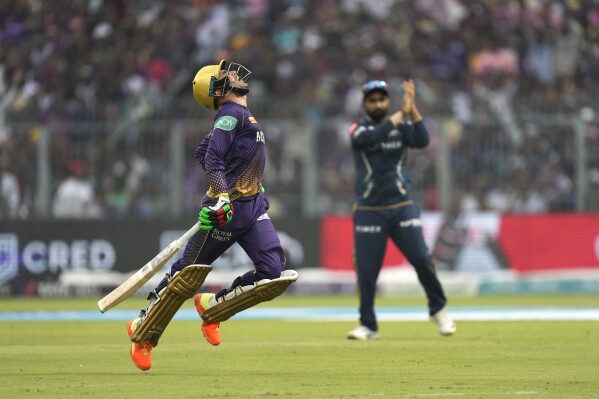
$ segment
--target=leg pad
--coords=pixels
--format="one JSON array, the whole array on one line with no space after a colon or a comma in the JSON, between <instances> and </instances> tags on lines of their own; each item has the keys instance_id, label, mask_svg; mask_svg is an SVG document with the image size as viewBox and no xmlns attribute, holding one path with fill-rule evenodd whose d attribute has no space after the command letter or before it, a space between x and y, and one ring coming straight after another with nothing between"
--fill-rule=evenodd
<instances>
[{"instance_id":1,"label":"leg pad","mask_svg":"<svg viewBox=\"0 0 599 399\"><path fill-rule=\"evenodd\" d=\"M262 302L269 301L283 294L289 285L296 281L298 277L298 273L292 270L287 270L282 272L281 277L271 280L267 279L261 280L252 286L238 287L232 292L226 295L224 300L219 300L217 304L206 310L201 316L204 321L211 323L224 322L234 315L240 312L256 305Z\"/></svg>"},{"instance_id":2,"label":"leg pad","mask_svg":"<svg viewBox=\"0 0 599 399\"><path fill-rule=\"evenodd\" d=\"M131 337L131 341L138 343L149 341L156 346L161 335L177 311L186 300L194 296L197 291L201 286L209 273L213 269L208 265L189 265L183 269L172 278L156 300L152 302L142 317L142 320Z\"/></svg>"}]
</instances>

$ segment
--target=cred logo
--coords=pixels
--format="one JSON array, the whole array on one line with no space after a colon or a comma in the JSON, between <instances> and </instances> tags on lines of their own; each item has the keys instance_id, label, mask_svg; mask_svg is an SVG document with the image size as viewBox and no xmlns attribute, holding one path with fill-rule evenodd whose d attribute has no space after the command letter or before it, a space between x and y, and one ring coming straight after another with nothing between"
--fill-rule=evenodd
<instances>
[{"instance_id":1,"label":"cred logo","mask_svg":"<svg viewBox=\"0 0 599 399\"><path fill-rule=\"evenodd\" d=\"M47 243L38 240L29 242L25 245L22 251L22 261L25 268L30 272L34 274L40 274L46 272L57 273L63 270L109 270L113 268L116 260L116 253L111 243L105 240L75 240L70 243L60 240L54 240Z\"/></svg>"},{"instance_id":2,"label":"cred logo","mask_svg":"<svg viewBox=\"0 0 599 399\"><path fill-rule=\"evenodd\" d=\"M17 277L20 267L32 274L52 273L57 274L64 270L79 270L104 271L112 269L116 261L116 252L111 243L105 240L75 240L69 243L61 240L53 240L48 243L36 240L20 244L17 234L6 234L0 234L0 286Z\"/></svg>"}]
</instances>

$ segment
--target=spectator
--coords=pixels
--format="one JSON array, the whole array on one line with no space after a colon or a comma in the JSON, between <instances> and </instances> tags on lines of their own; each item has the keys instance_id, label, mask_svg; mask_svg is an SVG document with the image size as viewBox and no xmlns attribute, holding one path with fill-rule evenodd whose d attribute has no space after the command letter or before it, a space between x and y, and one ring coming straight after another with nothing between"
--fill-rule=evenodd
<instances>
[{"instance_id":1,"label":"spectator","mask_svg":"<svg viewBox=\"0 0 599 399\"><path fill-rule=\"evenodd\" d=\"M0 220L13 219L17 219L21 196L19 184L16 175L9 170L9 160L5 157L0 157Z\"/></svg>"},{"instance_id":2,"label":"spectator","mask_svg":"<svg viewBox=\"0 0 599 399\"><path fill-rule=\"evenodd\" d=\"M131 194L145 210L139 212L129 209L131 201L118 194L125 182L113 181L110 170L118 160L117 150L135 150L150 160L141 144L149 134L170 135L158 122L193 118L194 105L185 96L196 65L224 58L235 58L253 70L252 108L258 118L267 112L282 120L312 120L324 132L318 158L328 160L319 189L338 208L345 209L338 199L340 182L348 180L348 171L338 163L348 145L337 138L334 118L356 117L361 109L355 86L369 75L387 76L399 81L410 75L417 78L421 102L430 116L455 114L454 121L465 132L490 133L473 139L467 133L456 142L456 161L467 166L484 144L495 136L509 137L512 156L524 149L533 129L550 136L559 127L553 122L532 128L522 119L534 113L578 113L582 108L599 109L598 97L591 95L599 90L599 7L592 2L512 2L451 0L385 1L350 0L220 1L208 0L154 1L149 9L145 2L64 0L60 2L16 0L0 2L0 150L17 135L21 160L12 166L21 186L22 202L31 209L38 190L32 165L39 147L35 132L41 122L53 138L89 151L90 180L109 191L100 194L101 200L112 198L126 209L113 215L152 214L150 205L165 201L147 197L168 196L169 180L159 181L156 186ZM285 130L281 169L268 183L269 195L295 210L302 208L285 197L289 186L287 175L297 176L297 156L290 128ZM560 164L570 162L557 141L552 144L561 173L574 182L572 169ZM503 151L484 151L488 163L503 164L508 157ZM498 185L491 181L483 193L464 183L470 197L480 198ZM165 163L166 151L152 155L152 171ZM568 209L573 200L562 198L560 208ZM598 169L596 158L589 157L589 169ZM459 167L470 179L478 172ZM524 162L532 164L536 155L528 153ZM87 143L88 139L99 145L94 150ZM401 93L389 93L397 101ZM571 134L560 136L569 143ZM541 173L538 167L531 178Z\"/></svg>"},{"instance_id":3,"label":"spectator","mask_svg":"<svg viewBox=\"0 0 599 399\"><path fill-rule=\"evenodd\" d=\"M86 166L83 160L71 160L68 165L68 177L59 184L53 203L53 215L57 218L71 218L75 219L98 218L101 216L100 208L96 202L95 193L94 189L90 181L86 179Z\"/></svg>"}]
</instances>

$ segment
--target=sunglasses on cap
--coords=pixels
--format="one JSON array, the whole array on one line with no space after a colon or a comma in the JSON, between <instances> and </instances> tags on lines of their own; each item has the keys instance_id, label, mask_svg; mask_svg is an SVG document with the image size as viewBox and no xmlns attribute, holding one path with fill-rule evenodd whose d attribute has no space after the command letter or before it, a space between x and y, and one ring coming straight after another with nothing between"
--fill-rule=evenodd
<instances>
[{"instance_id":1,"label":"sunglasses on cap","mask_svg":"<svg viewBox=\"0 0 599 399\"><path fill-rule=\"evenodd\" d=\"M377 90L381 90L385 92L389 91L388 90L388 85L385 81L381 80L372 80L362 85L361 89L364 94L371 92L369 91Z\"/></svg>"}]
</instances>

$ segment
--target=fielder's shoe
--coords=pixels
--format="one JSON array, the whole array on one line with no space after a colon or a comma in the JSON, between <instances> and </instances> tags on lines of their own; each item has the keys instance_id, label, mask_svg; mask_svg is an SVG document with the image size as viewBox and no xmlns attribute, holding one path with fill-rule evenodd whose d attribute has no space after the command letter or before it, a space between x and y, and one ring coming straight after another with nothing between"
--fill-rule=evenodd
<instances>
[{"instance_id":1,"label":"fielder's shoe","mask_svg":"<svg viewBox=\"0 0 599 399\"><path fill-rule=\"evenodd\" d=\"M218 346L221 342L220 323L209 323L203 320L202 328L202 332L205 338L208 342L214 346ZM200 316L209 308L211 308L210 301L214 296L214 294L205 293L203 294L197 294L194 298L194 303L197 311Z\"/></svg>"},{"instance_id":2,"label":"fielder's shoe","mask_svg":"<svg viewBox=\"0 0 599 399\"><path fill-rule=\"evenodd\" d=\"M130 355L133 362L138 368L144 371L151 369L151 352L153 347L149 340L145 342L141 343L130 342ZM127 328L129 337L131 337L137 327L141 321L139 317L130 321L129 322Z\"/></svg>"},{"instance_id":3,"label":"fielder's shoe","mask_svg":"<svg viewBox=\"0 0 599 399\"><path fill-rule=\"evenodd\" d=\"M347 333L347 338L354 340L379 340L380 336L378 332L372 330L365 326L362 325L352 330Z\"/></svg>"},{"instance_id":4,"label":"fielder's shoe","mask_svg":"<svg viewBox=\"0 0 599 399\"><path fill-rule=\"evenodd\" d=\"M442 336L450 336L454 334L457 330L456 324L454 322L444 311L445 310L441 310L431 316L431 320L437 325L439 332Z\"/></svg>"}]
</instances>

